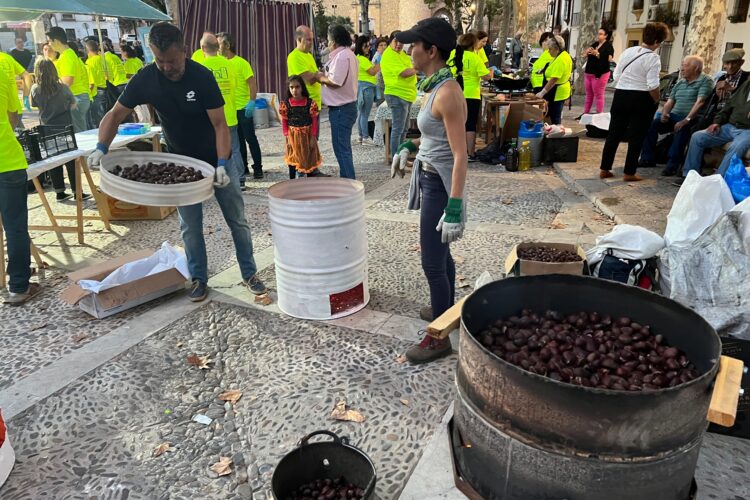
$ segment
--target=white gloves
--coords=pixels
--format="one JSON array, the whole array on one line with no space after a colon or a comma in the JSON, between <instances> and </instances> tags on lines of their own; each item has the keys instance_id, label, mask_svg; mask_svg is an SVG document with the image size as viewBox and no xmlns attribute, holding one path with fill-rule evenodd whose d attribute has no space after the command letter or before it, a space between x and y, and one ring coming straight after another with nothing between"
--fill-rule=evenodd
<instances>
[{"instance_id":1,"label":"white gloves","mask_svg":"<svg viewBox=\"0 0 750 500\"><path fill-rule=\"evenodd\" d=\"M459 239L462 237L464 230L464 222L456 223L445 222L446 215L444 212L435 230L441 232L441 239L442 243L450 243Z\"/></svg>"},{"instance_id":2,"label":"white gloves","mask_svg":"<svg viewBox=\"0 0 750 500\"><path fill-rule=\"evenodd\" d=\"M215 178L213 184L217 188L223 188L229 185L231 181L229 177L226 172L225 167L220 166L216 168L215 174Z\"/></svg>"},{"instance_id":3,"label":"white gloves","mask_svg":"<svg viewBox=\"0 0 750 500\"><path fill-rule=\"evenodd\" d=\"M97 148L96 150L88 156L87 160L87 164L89 168L96 167L100 165L101 158L103 157L105 153Z\"/></svg>"},{"instance_id":4,"label":"white gloves","mask_svg":"<svg viewBox=\"0 0 750 500\"><path fill-rule=\"evenodd\" d=\"M409 155L409 149L402 149L400 152L394 155L391 167L391 178L395 178L397 173L402 179L405 175L405 170Z\"/></svg>"}]
</instances>

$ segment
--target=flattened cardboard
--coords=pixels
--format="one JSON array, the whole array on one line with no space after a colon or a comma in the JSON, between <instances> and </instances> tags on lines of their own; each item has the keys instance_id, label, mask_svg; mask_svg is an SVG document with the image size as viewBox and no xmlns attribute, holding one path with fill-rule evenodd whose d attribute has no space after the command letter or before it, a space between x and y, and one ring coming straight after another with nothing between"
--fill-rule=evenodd
<instances>
[{"instance_id":1,"label":"flattened cardboard","mask_svg":"<svg viewBox=\"0 0 750 500\"><path fill-rule=\"evenodd\" d=\"M505 268L506 275L519 276L530 276L556 274L577 275L588 274L588 265L586 259L585 251L579 246L572 244L541 242L528 242L526 243L521 243L513 247L506 259ZM560 250L576 252L581 258L582 261L566 263L549 263L525 260L518 257L518 251L526 248L554 248Z\"/></svg>"},{"instance_id":2,"label":"flattened cardboard","mask_svg":"<svg viewBox=\"0 0 750 500\"><path fill-rule=\"evenodd\" d=\"M68 274L68 278L75 283L84 280L93 280L100 281L107 276L120 267L128 263L148 257L154 253L154 251L145 249L136 251L86 267Z\"/></svg>"},{"instance_id":3,"label":"flattened cardboard","mask_svg":"<svg viewBox=\"0 0 750 500\"><path fill-rule=\"evenodd\" d=\"M532 120L541 121L545 115L542 110L530 104L519 102L512 102L509 106L504 125L503 126L501 136L502 143L509 141L518 136L521 122L525 120Z\"/></svg>"}]
</instances>

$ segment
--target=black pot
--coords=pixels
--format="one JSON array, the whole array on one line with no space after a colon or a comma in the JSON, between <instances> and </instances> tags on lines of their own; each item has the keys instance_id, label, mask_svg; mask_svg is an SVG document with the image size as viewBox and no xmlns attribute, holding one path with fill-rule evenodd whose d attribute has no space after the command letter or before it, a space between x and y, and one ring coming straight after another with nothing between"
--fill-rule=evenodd
<instances>
[{"instance_id":1,"label":"black pot","mask_svg":"<svg viewBox=\"0 0 750 500\"><path fill-rule=\"evenodd\" d=\"M318 430L302 438L298 447L283 457L276 467L272 479L272 490L275 500L285 500L302 485L320 479L334 479L343 476L347 482L353 483L364 490L364 499L373 499L377 476L374 464L368 456L360 449L350 444L347 437L340 437L332 432L324 430ZM326 435L332 437L333 441L309 443L310 438L318 435Z\"/></svg>"},{"instance_id":2,"label":"black pot","mask_svg":"<svg viewBox=\"0 0 750 500\"><path fill-rule=\"evenodd\" d=\"M581 276L547 275L505 279L488 284L474 292L463 304L457 380L458 391L490 422L509 433L517 433L533 440L569 449L579 453L629 458L657 456L680 448L700 438L707 427L706 417L721 350L720 340L714 329L694 311L670 299L632 286ZM524 308L540 311L551 309L567 314L585 311L615 316L629 316L639 323L650 325L653 332L663 334L670 344L684 350L699 372L699 377L687 383L663 390L636 392L608 390L571 385L526 371L503 360L485 348L474 335L491 321L516 314Z\"/></svg>"}]
</instances>

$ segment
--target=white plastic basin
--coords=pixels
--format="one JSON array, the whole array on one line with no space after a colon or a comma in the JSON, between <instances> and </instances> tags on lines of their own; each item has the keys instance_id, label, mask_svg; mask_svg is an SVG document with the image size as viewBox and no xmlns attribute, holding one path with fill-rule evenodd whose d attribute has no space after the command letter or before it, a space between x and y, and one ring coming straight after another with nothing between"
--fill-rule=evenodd
<instances>
[{"instance_id":1,"label":"white plastic basin","mask_svg":"<svg viewBox=\"0 0 750 500\"><path fill-rule=\"evenodd\" d=\"M100 187L103 192L112 197L122 201L148 206L164 207L175 206L184 206L200 203L212 197L214 193L213 182L215 168L207 163L190 157L169 153L147 152L119 151L104 155L101 160L101 172ZM171 163L194 168L202 172L204 176L203 180L187 183L166 185L145 183L125 179L116 175L111 172L118 164L123 168L136 164L141 165L149 162L160 163Z\"/></svg>"}]
</instances>

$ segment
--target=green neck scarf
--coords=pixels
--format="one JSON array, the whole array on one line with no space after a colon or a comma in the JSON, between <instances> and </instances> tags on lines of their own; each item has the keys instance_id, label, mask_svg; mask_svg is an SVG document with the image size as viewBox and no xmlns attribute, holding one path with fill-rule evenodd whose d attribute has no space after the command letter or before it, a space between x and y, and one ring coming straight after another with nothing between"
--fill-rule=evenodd
<instances>
[{"instance_id":1,"label":"green neck scarf","mask_svg":"<svg viewBox=\"0 0 750 500\"><path fill-rule=\"evenodd\" d=\"M444 67L439 70L423 80L419 86L419 90L426 93L431 91L439 84L445 80L453 78L452 72L449 67Z\"/></svg>"}]
</instances>

